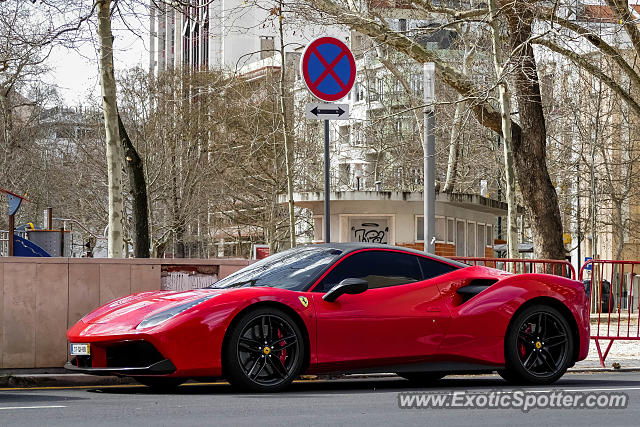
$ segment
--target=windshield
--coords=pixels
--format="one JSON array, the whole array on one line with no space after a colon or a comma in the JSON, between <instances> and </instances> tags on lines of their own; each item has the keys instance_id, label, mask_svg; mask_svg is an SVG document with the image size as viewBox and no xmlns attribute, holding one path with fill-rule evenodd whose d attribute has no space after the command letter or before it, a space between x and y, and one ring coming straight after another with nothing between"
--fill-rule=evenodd
<instances>
[{"instance_id":1,"label":"windshield","mask_svg":"<svg viewBox=\"0 0 640 427\"><path fill-rule=\"evenodd\" d=\"M305 289L329 266L338 259L342 251L332 248L307 246L292 249L270 256L246 267L221 280L209 287L216 289L250 286L263 286L300 291Z\"/></svg>"}]
</instances>

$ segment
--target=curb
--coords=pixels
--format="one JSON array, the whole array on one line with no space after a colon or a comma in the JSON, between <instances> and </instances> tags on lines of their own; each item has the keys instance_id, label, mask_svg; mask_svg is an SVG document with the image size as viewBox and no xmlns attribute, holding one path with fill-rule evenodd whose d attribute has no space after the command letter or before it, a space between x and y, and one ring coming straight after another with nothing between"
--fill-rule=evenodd
<instances>
[{"instance_id":1,"label":"curb","mask_svg":"<svg viewBox=\"0 0 640 427\"><path fill-rule=\"evenodd\" d=\"M92 387L111 386L139 384L134 379L126 377L108 376L96 376L84 374L9 374L7 375L0 375L0 388L36 388L51 387L55 388L60 387ZM304 375L300 379L308 381L320 380L323 381L354 379L353 380L384 379L397 378L396 374L392 373L380 373L376 374L357 374L335 375ZM594 374L605 373L640 372L640 366L616 369L612 368L571 368L566 372L571 373L590 373Z\"/></svg>"},{"instance_id":2,"label":"curb","mask_svg":"<svg viewBox=\"0 0 640 427\"><path fill-rule=\"evenodd\" d=\"M137 382L131 378L111 376L97 376L82 374L22 374L12 375L0 375L0 387L7 388L57 387L102 386L137 384Z\"/></svg>"},{"instance_id":3,"label":"curb","mask_svg":"<svg viewBox=\"0 0 640 427\"><path fill-rule=\"evenodd\" d=\"M604 367L606 368L599 367L595 367L591 368L587 367L583 368L571 368L566 372L573 373L605 373L628 372L636 372L640 371L640 366L638 367L624 367L616 368Z\"/></svg>"}]
</instances>

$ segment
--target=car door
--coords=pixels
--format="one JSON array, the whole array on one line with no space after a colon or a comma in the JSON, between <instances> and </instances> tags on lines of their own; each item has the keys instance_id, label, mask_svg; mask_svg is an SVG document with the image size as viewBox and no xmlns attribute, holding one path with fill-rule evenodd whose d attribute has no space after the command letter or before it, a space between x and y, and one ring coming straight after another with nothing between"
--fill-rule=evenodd
<instances>
[{"instance_id":1,"label":"car door","mask_svg":"<svg viewBox=\"0 0 640 427\"><path fill-rule=\"evenodd\" d=\"M348 254L321 278L313 291L313 295L317 316L317 332L318 368L329 370L350 369L392 365L397 363L420 362L435 354L449 323L449 312L442 302L436 279L425 280L417 255L397 250L367 249ZM345 278L363 278L369 281L369 289L361 294L340 296L335 302L328 302L321 299L325 292Z\"/></svg>"}]
</instances>

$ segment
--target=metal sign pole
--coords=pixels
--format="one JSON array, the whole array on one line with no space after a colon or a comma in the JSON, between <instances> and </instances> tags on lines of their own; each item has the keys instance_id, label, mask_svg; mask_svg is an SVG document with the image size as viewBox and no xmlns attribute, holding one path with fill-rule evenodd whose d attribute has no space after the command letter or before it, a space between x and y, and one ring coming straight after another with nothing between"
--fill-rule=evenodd
<instances>
[{"instance_id":1,"label":"metal sign pole","mask_svg":"<svg viewBox=\"0 0 640 427\"><path fill-rule=\"evenodd\" d=\"M14 245L15 223L15 215L11 214L10 216L9 214L9 223L8 244L8 256L14 256Z\"/></svg>"},{"instance_id":2,"label":"metal sign pole","mask_svg":"<svg viewBox=\"0 0 640 427\"><path fill-rule=\"evenodd\" d=\"M330 169L329 146L329 120L324 120L324 172L325 176L324 197L324 213L325 243L330 243L330 178L329 173Z\"/></svg>"}]
</instances>

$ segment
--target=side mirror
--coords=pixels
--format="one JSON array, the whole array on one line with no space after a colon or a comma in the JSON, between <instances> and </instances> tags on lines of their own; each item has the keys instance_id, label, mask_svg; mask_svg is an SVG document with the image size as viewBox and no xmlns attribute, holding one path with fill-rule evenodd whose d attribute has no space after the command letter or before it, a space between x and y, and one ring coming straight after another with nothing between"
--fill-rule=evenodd
<instances>
[{"instance_id":1,"label":"side mirror","mask_svg":"<svg viewBox=\"0 0 640 427\"><path fill-rule=\"evenodd\" d=\"M337 285L332 288L323 296L323 300L329 302L333 302L340 296L344 294L357 294L365 292L368 288L368 281L363 279L355 278L348 278L343 280Z\"/></svg>"}]
</instances>

